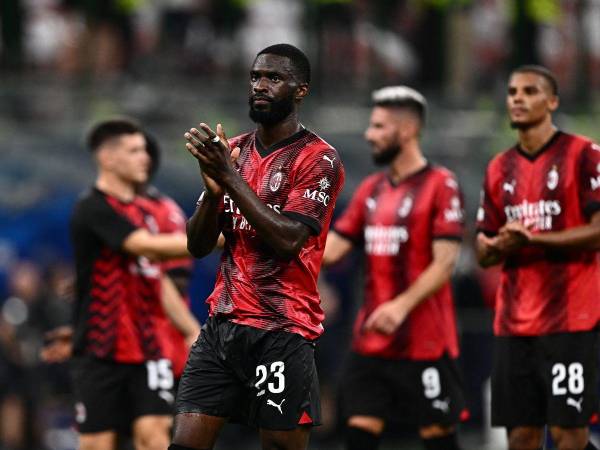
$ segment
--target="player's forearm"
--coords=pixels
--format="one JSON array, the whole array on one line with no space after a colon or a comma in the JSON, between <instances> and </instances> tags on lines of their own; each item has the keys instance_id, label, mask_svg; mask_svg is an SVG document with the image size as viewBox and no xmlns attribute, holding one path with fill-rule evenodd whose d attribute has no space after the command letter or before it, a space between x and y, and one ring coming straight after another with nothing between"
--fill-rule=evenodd
<instances>
[{"instance_id":1,"label":"player's forearm","mask_svg":"<svg viewBox=\"0 0 600 450\"><path fill-rule=\"evenodd\" d=\"M600 249L600 224L594 223L561 231L553 232L547 232L534 234L528 242L532 245L541 246L547 248L563 250L571 250Z\"/></svg>"},{"instance_id":2,"label":"player's forearm","mask_svg":"<svg viewBox=\"0 0 600 450\"><path fill-rule=\"evenodd\" d=\"M219 235L221 231L218 218L218 207L222 199L205 194L196 210L187 223L186 229L187 235L187 248L192 255L197 258L201 258L212 252L216 245Z\"/></svg>"},{"instance_id":3,"label":"player's forearm","mask_svg":"<svg viewBox=\"0 0 600 450\"><path fill-rule=\"evenodd\" d=\"M244 180L236 174L227 178L225 182L227 192L248 222L255 230L258 236L282 259L289 260L297 256L309 235L306 226L301 223L277 213L260 200Z\"/></svg>"},{"instance_id":4,"label":"player's forearm","mask_svg":"<svg viewBox=\"0 0 600 450\"><path fill-rule=\"evenodd\" d=\"M143 256L153 260L161 260L185 257L189 255L187 248L187 237L182 233L152 235L148 230L140 228L129 235L123 243L123 249L129 253L138 256Z\"/></svg>"},{"instance_id":5,"label":"player's forearm","mask_svg":"<svg viewBox=\"0 0 600 450\"><path fill-rule=\"evenodd\" d=\"M407 314L409 313L421 303L435 294L450 280L454 267L454 260L450 261L435 261L431 263L409 287L409 288L399 295L397 299L402 305Z\"/></svg>"},{"instance_id":6,"label":"player's forearm","mask_svg":"<svg viewBox=\"0 0 600 450\"><path fill-rule=\"evenodd\" d=\"M173 282L168 276L164 276L162 280L162 305L166 315L176 328L185 336L197 336L200 332L200 325L187 306Z\"/></svg>"},{"instance_id":7,"label":"player's forearm","mask_svg":"<svg viewBox=\"0 0 600 450\"><path fill-rule=\"evenodd\" d=\"M326 267L334 264L338 262L348 254L352 248L353 244L350 240L344 238L334 231L330 231L327 237L326 246L323 254L322 265Z\"/></svg>"}]
</instances>

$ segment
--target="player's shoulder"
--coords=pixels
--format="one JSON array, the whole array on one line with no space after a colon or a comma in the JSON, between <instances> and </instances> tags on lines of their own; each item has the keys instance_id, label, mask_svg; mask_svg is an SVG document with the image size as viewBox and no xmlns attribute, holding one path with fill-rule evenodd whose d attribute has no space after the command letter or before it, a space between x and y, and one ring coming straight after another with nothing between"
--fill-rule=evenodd
<instances>
[{"instance_id":1,"label":"player's shoulder","mask_svg":"<svg viewBox=\"0 0 600 450\"><path fill-rule=\"evenodd\" d=\"M104 195L101 191L94 187L90 187L80 193L76 201L74 208L75 212L88 210L96 208L100 205L105 204L106 200Z\"/></svg>"},{"instance_id":2,"label":"player's shoulder","mask_svg":"<svg viewBox=\"0 0 600 450\"><path fill-rule=\"evenodd\" d=\"M329 143L319 135L312 131L307 129L306 132L306 142L302 149L302 153L306 155L327 155L336 157L339 161L339 155L337 151L334 146Z\"/></svg>"},{"instance_id":3,"label":"player's shoulder","mask_svg":"<svg viewBox=\"0 0 600 450\"><path fill-rule=\"evenodd\" d=\"M564 132L560 132L562 138L565 144L570 148L576 148L582 150L587 150L600 151L600 146L597 144L590 138L586 136L577 134L573 134Z\"/></svg>"},{"instance_id":4,"label":"player's shoulder","mask_svg":"<svg viewBox=\"0 0 600 450\"><path fill-rule=\"evenodd\" d=\"M255 131L249 131L251 132L246 132L238 135L232 138L229 138L228 141L231 148L238 146L242 147L246 143L253 139L255 134Z\"/></svg>"},{"instance_id":5,"label":"player's shoulder","mask_svg":"<svg viewBox=\"0 0 600 450\"><path fill-rule=\"evenodd\" d=\"M434 180L437 183L439 183L453 189L459 189L459 184L458 179L455 173L450 169L441 165L433 164L429 166L429 170L425 173L428 173L430 178Z\"/></svg>"}]
</instances>

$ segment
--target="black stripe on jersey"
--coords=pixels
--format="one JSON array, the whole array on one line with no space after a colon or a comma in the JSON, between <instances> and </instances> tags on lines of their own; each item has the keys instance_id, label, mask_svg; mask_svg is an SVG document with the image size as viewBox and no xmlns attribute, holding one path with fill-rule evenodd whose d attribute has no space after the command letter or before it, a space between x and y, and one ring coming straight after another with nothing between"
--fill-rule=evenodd
<instances>
[{"instance_id":1,"label":"black stripe on jersey","mask_svg":"<svg viewBox=\"0 0 600 450\"><path fill-rule=\"evenodd\" d=\"M321 226L319 222L315 219L309 216L304 215L296 212L288 211L283 211L282 214L289 218L297 221L309 227L314 235L319 235L321 232Z\"/></svg>"}]
</instances>

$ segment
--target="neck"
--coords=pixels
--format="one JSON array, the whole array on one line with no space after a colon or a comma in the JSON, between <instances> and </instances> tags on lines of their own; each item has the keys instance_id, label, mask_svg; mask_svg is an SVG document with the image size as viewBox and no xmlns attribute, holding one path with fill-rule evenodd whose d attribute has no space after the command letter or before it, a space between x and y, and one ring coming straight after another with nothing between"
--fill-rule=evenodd
<instances>
[{"instance_id":1,"label":"neck","mask_svg":"<svg viewBox=\"0 0 600 450\"><path fill-rule=\"evenodd\" d=\"M549 116L549 118L538 125L523 129L519 129L519 145L523 151L529 154L533 154L540 150L551 138L556 131L556 129Z\"/></svg>"},{"instance_id":2,"label":"neck","mask_svg":"<svg viewBox=\"0 0 600 450\"><path fill-rule=\"evenodd\" d=\"M394 182L398 182L426 166L427 162L423 156L418 141L414 139L402 145L401 150L390 166L390 176Z\"/></svg>"},{"instance_id":3,"label":"neck","mask_svg":"<svg viewBox=\"0 0 600 450\"><path fill-rule=\"evenodd\" d=\"M101 191L112 196L117 198L122 201L128 202L133 200L135 196L135 185L120 178L111 173L101 171L96 180L95 186Z\"/></svg>"},{"instance_id":4,"label":"neck","mask_svg":"<svg viewBox=\"0 0 600 450\"><path fill-rule=\"evenodd\" d=\"M257 135L261 142L266 148L293 135L301 129L301 125L296 110L282 121L274 125L268 126L262 124L258 124L257 131Z\"/></svg>"}]
</instances>

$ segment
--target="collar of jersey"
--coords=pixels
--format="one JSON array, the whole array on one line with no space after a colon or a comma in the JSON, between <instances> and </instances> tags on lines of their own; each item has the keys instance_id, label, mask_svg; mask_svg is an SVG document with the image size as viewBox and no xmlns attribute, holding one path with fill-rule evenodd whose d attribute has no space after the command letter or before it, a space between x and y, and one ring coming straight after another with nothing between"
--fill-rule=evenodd
<instances>
[{"instance_id":1,"label":"collar of jersey","mask_svg":"<svg viewBox=\"0 0 600 450\"><path fill-rule=\"evenodd\" d=\"M557 130L547 142L541 147L535 153L531 154L525 151L521 148L520 144L517 143L515 147L518 153L527 159L533 161L536 159L547 150L555 143L559 136L563 134L561 130Z\"/></svg>"},{"instance_id":2,"label":"collar of jersey","mask_svg":"<svg viewBox=\"0 0 600 450\"><path fill-rule=\"evenodd\" d=\"M306 136L310 132L302 125L302 129L290 136L266 148L259 139L255 132L255 147L258 153L264 158L269 155L275 151L280 149L291 144L296 141Z\"/></svg>"},{"instance_id":3,"label":"collar of jersey","mask_svg":"<svg viewBox=\"0 0 600 450\"><path fill-rule=\"evenodd\" d=\"M410 179L424 172L425 172L431 168L431 164L428 160L423 168L421 168L407 175L395 183L387 170L385 173L386 179L387 179L391 186L395 187L400 185Z\"/></svg>"}]
</instances>

